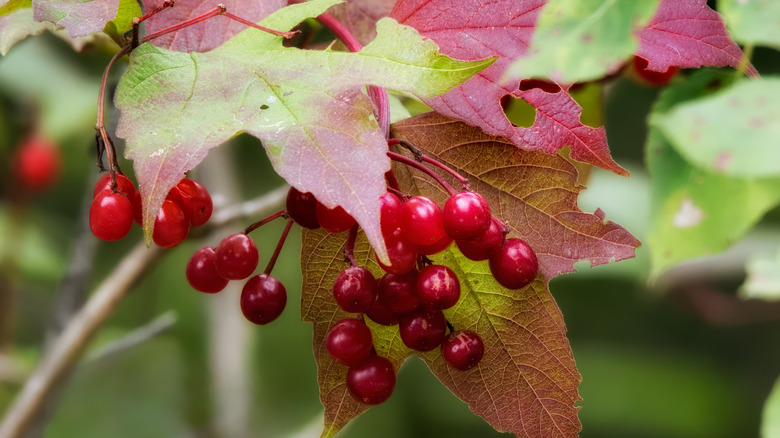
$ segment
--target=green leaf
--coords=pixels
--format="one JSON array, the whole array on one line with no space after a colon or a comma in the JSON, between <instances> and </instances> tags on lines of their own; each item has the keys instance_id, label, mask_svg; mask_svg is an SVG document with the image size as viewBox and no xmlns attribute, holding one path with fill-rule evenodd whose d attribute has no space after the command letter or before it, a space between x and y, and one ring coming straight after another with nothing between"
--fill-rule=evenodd
<instances>
[{"instance_id":1,"label":"green leaf","mask_svg":"<svg viewBox=\"0 0 780 438\"><path fill-rule=\"evenodd\" d=\"M275 170L298 190L312 193L326 206L340 205L358 221L379 253L384 256L384 243L379 227L379 198L385 191L384 174L389 168L386 142L373 117L372 104L362 89L365 85L377 85L428 97L441 93L464 81L493 61L456 62L438 53L434 42L424 40L417 32L390 19L379 22L377 39L358 53L301 50L283 47L282 38L254 29L246 30L216 49L202 53L171 52L145 43L132 52L129 66L118 87L115 103L121 112L117 135L127 139L126 157L133 160L144 204L144 222L148 240L154 219L168 191L214 147L218 146L237 133L244 131L261 139ZM305 18L319 15L335 2L331 0L317 0L284 8L263 19L261 25L286 31Z\"/></svg>"},{"instance_id":2,"label":"green leaf","mask_svg":"<svg viewBox=\"0 0 780 438\"><path fill-rule=\"evenodd\" d=\"M1 6L0 7L0 17L1 17L22 8L32 8L32 0L10 0Z\"/></svg>"},{"instance_id":3,"label":"green leaf","mask_svg":"<svg viewBox=\"0 0 780 438\"><path fill-rule=\"evenodd\" d=\"M777 146L777 141L780 136L780 84L780 76L759 80L745 80L716 94L677 105L672 110L652 116L651 124L660 129L664 136L687 161L707 171L737 178L780 177L780 150Z\"/></svg>"},{"instance_id":4,"label":"green leaf","mask_svg":"<svg viewBox=\"0 0 780 438\"><path fill-rule=\"evenodd\" d=\"M778 379L764 407L761 429L761 438L780 438L780 379Z\"/></svg>"},{"instance_id":5,"label":"green leaf","mask_svg":"<svg viewBox=\"0 0 780 438\"><path fill-rule=\"evenodd\" d=\"M571 83L596 79L618 69L637 49L639 41L633 34L651 19L660 0L550 0L545 6L539 18L536 31L527 55L516 61L507 72L507 76L525 78L534 77L549 78L562 83Z\"/></svg>"},{"instance_id":6,"label":"green leaf","mask_svg":"<svg viewBox=\"0 0 780 438\"><path fill-rule=\"evenodd\" d=\"M780 300L780 251L776 255L772 256L763 255L750 258L746 265L747 277L744 284L740 288L740 296L745 299L761 299L777 301Z\"/></svg>"},{"instance_id":7,"label":"green leaf","mask_svg":"<svg viewBox=\"0 0 780 438\"><path fill-rule=\"evenodd\" d=\"M81 37L93 33L101 32L107 23L116 17L120 0L33 0L34 17L36 21L47 21L66 28L71 38Z\"/></svg>"},{"instance_id":8,"label":"green leaf","mask_svg":"<svg viewBox=\"0 0 780 438\"><path fill-rule=\"evenodd\" d=\"M116 17L105 25L103 32L113 39L121 47L126 43L124 39L124 34L132 29L133 22L133 18L142 16L142 11L140 6L136 0L120 0Z\"/></svg>"},{"instance_id":9,"label":"green leaf","mask_svg":"<svg viewBox=\"0 0 780 438\"><path fill-rule=\"evenodd\" d=\"M734 39L744 44L765 45L780 48L780 3L775 0L718 0L718 10L724 15L727 26Z\"/></svg>"},{"instance_id":10,"label":"green leaf","mask_svg":"<svg viewBox=\"0 0 780 438\"><path fill-rule=\"evenodd\" d=\"M648 238L650 244L653 275L657 275L670 266L683 260L720 252L734 243L743 235L770 209L780 201L780 178L770 178L750 180L730 177L698 168L690 163L674 149L658 127L652 127L647 140L646 155L652 182L652 214ZM732 75L711 70L704 70L685 81L681 81L673 85L663 93L653 109L653 117L659 117L673 110L679 103L700 98L709 94L722 83L727 81Z\"/></svg>"}]
</instances>

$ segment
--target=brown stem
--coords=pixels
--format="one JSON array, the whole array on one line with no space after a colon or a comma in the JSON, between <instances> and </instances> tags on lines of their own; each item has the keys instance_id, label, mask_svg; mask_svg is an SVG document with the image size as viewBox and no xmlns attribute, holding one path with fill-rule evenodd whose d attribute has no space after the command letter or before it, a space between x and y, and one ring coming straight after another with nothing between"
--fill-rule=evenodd
<instances>
[{"instance_id":1,"label":"brown stem","mask_svg":"<svg viewBox=\"0 0 780 438\"><path fill-rule=\"evenodd\" d=\"M278 218L284 216L287 212L286 208L278 211L255 223L247 227L243 232L244 234L248 234L260 227Z\"/></svg>"},{"instance_id":2,"label":"brown stem","mask_svg":"<svg viewBox=\"0 0 780 438\"><path fill-rule=\"evenodd\" d=\"M270 275L274 267L276 262L294 222L292 219L289 219L276 247L274 252L265 269L264 272L266 275Z\"/></svg>"},{"instance_id":3,"label":"brown stem","mask_svg":"<svg viewBox=\"0 0 780 438\"><path fill-rule=\"evenodd\" d=\"M350 228L344 251L345 256L351 265L353 267L358 266L354 256L354 248L356 240L358 228L357 223Z\"/></svg>"},{"instance_id":4,"label":"brown stem","mask_svg":"<svg viewBox=\"0 0 780 438\"><path fill-rule=\"evenodd\" d=\"M393 138L388 140L388 145L399 145L404 147L412 153L417 161L431 164L436 166L445 171L457 179L462 184L462 189L467 191L470 190L470 184L468 180L444 164L425 155L422 150L407 140L401 139Z\"/></svg>"},{"instance_id":5,"label":"brown stem","mask_svg":"<svg viewBox=\"0 0 780 438\"><path fill-rule=\"evenodd\" d=\"M437 174L419 162L397 153L388 151L386 155L393 160L402 163L420 170L432 178L444 188L448 193L451 196L457 193L457 192L450 184L445 181Z\"/></svg>"}]
</instances>

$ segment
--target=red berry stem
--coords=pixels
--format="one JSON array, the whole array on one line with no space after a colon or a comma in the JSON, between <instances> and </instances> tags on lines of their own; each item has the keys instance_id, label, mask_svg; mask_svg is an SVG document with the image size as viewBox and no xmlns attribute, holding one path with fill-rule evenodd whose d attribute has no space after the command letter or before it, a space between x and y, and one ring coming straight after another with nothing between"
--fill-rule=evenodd
<instances>
[{"instance_id":1,"label":"red berry stem","mask_svg":"<svg viewBox=\"0 0 780 438\"><path fill-rule=\"evenodd\" d=\"M287 212L286 208L278 211L255 223L248 226L243 232L243 234L248 234L260 227L278 218L284 216Z\"/></svg>"},{"instance_id":2,"label":"red berry stem","mask_svg":"<svg viewBox=\"0 0 780 438\"><path fill-rule=\"evenodd\" d=\"M392 193L399 197L401 199L406 199L407 197L401 190L391 187L387 187L387 191Z\"/></svg>"},{"instance_id":3,"label":"red berry stem","mask_svg":"<svg viewBox=\"0 0 780 438\"><path fill-rule=\"evenodd\" d=\"M117 160L114 146L105 128L104 117L104 108L107 84L108 76L111 68L116 61L130 51L130 46L125 46L110 60L103 73L99 90L97 110L97 118L95 126L96 132L96 140L98 160L98 166L100 170L105 170L102 164L102 153L105 151L109 165L109 169L111 173L112 188L116 188L116 179L114 173L118 171L122 173Z\"/></svg>"},{"instance_id":4,"label":"red berry stem","mask_svg":"<svg viewBox=\"0 0 780 438\"><path fill-rule=\"evenodd\" d=\"M136 48L139 44L139 27L140 23L153 16L165 9L169 7L174 6L174 0L165 0L162 4L157 7L139 18L134 18L132 22L132 32L131 48Z\"/></svg>"},{"instance_id":5,"label":"red berry stem","mask_svg":"<svg viewBox=\"0 0 780 438\"><path fill-rule=\"evenodd\" d=\"M354 247L356 240L358 228L357 223L350 228L344 251L345 257L349 261L351 266L358 266L354 257Z\"/></svg>"},{"instance_id":6,"label":"red berry stem","mask_svg":"<svg viewBox=\"0 0 780 438\"><path fill-rule=\"evenodd\" d=\"M370 97L375 104L378 113L376 114L379 126L386 138L389 136L390 120L389 100L387 92L384 88L375 86L368 86L368 92ZM349 30L329 13L324 13L317 17L317 20L337 36L351 52L357 52L362 49L362 45Z\"/></svg>"},{"instance_id":7,"label":"red berry stem","mask_svg":"<svg viewBox=\"0 0 780 438\"><path fill-rule=\"evenodd\" d=\"M276 36L281 36L286 39L290 39L300 31L284 32L264 27L242 18L235 15L225 10L221 14L228 18L251 27L258 29Z\"/></svg>"},{"instance_id":8,"label":"red berry stem","mask_svg":"<svg viewBox=\"0 0 780 438\"><path fill-rule=\"evenodd\" d=\"M282 249L286 239L294 223L293 219L289 219L276 247L274 252L265 269L264 272L266 275L270 275L273 269L279 255Z\"/></svg>"},{"instance_id":9,"label":"red berry stem","mask_svg":"<svg viewBox=\"0 0 780 438\"><path fill-rule=\"evenodd\" d=\"M445 181L436 173L419 162L397 153L396 152L388 151L386 155L393 160L415 168L423 172L432 178L444 188L448 193L451 196L457 193L457 192L450 184Z\"/></svg>"},{"instance_id":10,"label":"red berry stem","mask_svg":"<svg viewBox=\"0 0 780 438\"><path fill-rule=\"evenodd\" d=\"M455 331L454 327L448 319L445 319L446 325L449 331L449 333L453 333Z\"/></svg>"},{"instance_id":11,"label":"red berry stem","mask_svg":"<svg viewBox=\"0 0 780 438\"><path fill-rule=\"evenodd\" d=\"M145 36L139 42L144 43L153 39L179 30L203 21L212 17L223 14L226 10L225 5L217 5L217 6L203 14L169 27Z\"/></svg>"},{"instance_id":12,"label":"red berry stem","mask_svg":"<svg viewBox=\"0 0 780 438\"><path fill-rule=\"evenodd\" d=\"M399 198L404 199L405 195L401 192L399 183L393 171L389 170L385 175L389 190L393 190L394 192Z\"/></svg>"},{"instance_id":13,"label":"red berry stem","mask_svg":"<svg viewBox=\"0 0 780 438\"><path fill-rule=\"evenodd\" d=\"M404 147L410 151L418 162L425 162L436 166L445 171L457 179L462 185L462 190L470 190L470 184L468 180L446 165L427 156L417 147L409 141L402 139L393 138L388 140L388 146L395 145L399 145Z\"/></svg>"}]
</instances>

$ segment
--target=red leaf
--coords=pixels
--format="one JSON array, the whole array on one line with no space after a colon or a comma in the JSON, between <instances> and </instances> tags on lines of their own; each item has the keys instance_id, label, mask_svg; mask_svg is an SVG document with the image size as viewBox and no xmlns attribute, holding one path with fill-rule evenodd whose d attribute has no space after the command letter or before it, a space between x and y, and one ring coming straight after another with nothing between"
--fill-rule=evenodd
<instances>
[{"instance_id":1,"label":"red leaf","mask_svg":"<svg viewBox=\"0 0 780 438\"><path fill-rule=\"evenodd\" d=\"M339 4L332 7L329 11L332 15L350 30L353 34L362 44L366 44L376 37L376 23L380 18L388 16L395 2L394 0L347 0L345 3Z\"/></svg>"},{"instance_id":2,"label":"red leaf","mask_svg":"<svg viewBox=\"0 0 780 438\"><path fill-rule=\"evenodd\" d=\"M49 21L66 28L71 37L80 37L88 34L102 31L107 23L116 17L119 4L119 0L99 0L85 1L63 0L52 0L46 1L38 0L33 2L34 21Z\"/></svg>"},{"instance_id":3,"label":"red leaf","mask_svg":"<svg viewBox=\"0 0 780 438\"><path fill-rule=\"evenodd\" d=\"M287 4L286 0L267 0L257 1L235 0L208 1L198 0L176 0L175 5L160 12L146 21L146 29L148 34L176 25L207 12L212 9L220 3L226 7L228 12L255 23ZM203 52L216 48L238 33L246 29L246 25L239 23L224 16L216 16L178 31L162 36L151 41L156 46L183 52ZM162 4L165 0L143 0L145 11L150 11Z\"/></svg>"},{"instance_id":4,"label":"red leaf","mask_svg":"<svg viewBox=\"0 0 780 438\"><path fill-rule=\"evenodd\" d=\"M712 66L719 67L728 66L737 67L742 59L742 51L728 34L720 14L708 7L706 0L662 0L654 16L646 28L635 32L641 43L635 54L648 60L648 70L663 72L672 66L687 68L698 68L702 66ZM751 66L747 73L752 76L758 76L757 71Z\"/></svg>"},{"instance_id":5,"label":"red leaf","mask_svg":"<svg viewBox=\"0 0 780 438\"><path fill-rule=\"evenodd\" d=\"M519 79L502 82L504 72L511 62L525 54L534 32L537 19L545 0L513 0L487 3L482 0L399 0L391 14L399 22L412 26L438 44L442 52L456 59L481 59L492 56L500 56L493 65L462 85L441 96L425 101L438 112L482 128L486 133L505 137L521 148L552 153L565 146L572 147L572 157L622 175L628 175L627 171L614 162L609 152L603 128L594 128L583 125L579 119L583 109L565 92L547 93L540 90L519 91ZM537 108L537 117L534 125L528 128L514 126L506 117L500 102L506 94L521 98Z\"/></svg>"}]
</instances>

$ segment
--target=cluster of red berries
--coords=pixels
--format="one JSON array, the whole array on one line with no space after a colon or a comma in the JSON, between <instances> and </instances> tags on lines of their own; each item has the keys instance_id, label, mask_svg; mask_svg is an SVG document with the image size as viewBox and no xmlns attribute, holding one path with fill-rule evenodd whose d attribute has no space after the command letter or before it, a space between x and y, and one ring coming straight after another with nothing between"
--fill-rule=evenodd
<instances>
[{"instance_id":1,"label":"cluster of red berries","mask_svg":"<svg viewBox=\"0 0 780 438\"><path fill-rule=\"evenodd\" d=\"M102 240L113 241L121 239L128 234L134 221L140 225L142 221L142 205L140 193L136 191L134 183L125 175L116 172L116 187L112 188L111 175L106 173L99 179L94 190L89 219L91 229L94 235ZM168 194L155 220L153 235L154 243L163 248L171 248L182 242L189 234L190 226L198 226L203 224L210 218L213 208L211 196L202 184L186 178L180 181Z\"/></svg>"}]
</instances>

